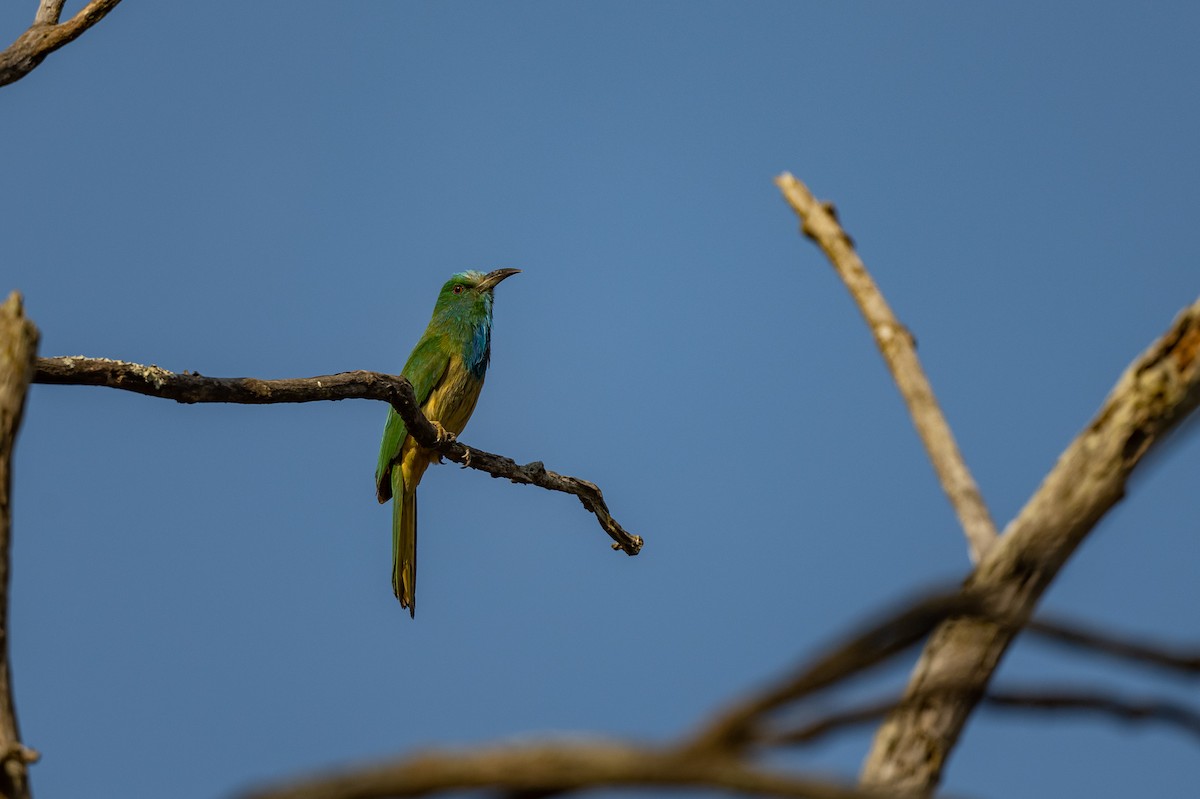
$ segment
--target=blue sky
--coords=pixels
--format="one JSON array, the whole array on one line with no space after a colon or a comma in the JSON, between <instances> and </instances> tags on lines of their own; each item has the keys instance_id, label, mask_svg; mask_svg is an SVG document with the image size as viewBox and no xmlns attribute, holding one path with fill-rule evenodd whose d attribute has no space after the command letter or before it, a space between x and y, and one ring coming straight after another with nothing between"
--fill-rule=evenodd
<instances>
[{"instance_id":1,"label":"blue sky","mask_svg":"<svg viewBox=\"0 0 1200 799\"><path fill-rule=\"evenodd\" d=\"M424 327L440 284L458 269L523 268L498 290L491 373L464 442L598 482L619 521L647 540L639 558L620 556L575 499L441 466L421 484L419 615L411 622L390 593L389 510L374 503L372 476L386 408L366 402L265 407L186 406L109 390L38 385L31 393L16 462L12 649L23 736L44 755L32 773L37 796L213 797L300 772L430 747L585 732L667 739L821 647L854 623L967 573L966 546L857 309L770 182L786 169L833 202L898 315L917 335L924 364L993 514L1002 525L1018 510L1127 365L1197 296L1198 10L1192 4L436 3L128 3L0 96L4 133L4 290L21 289L47 355L89 354L225 376L295 377L355 369L398 370ZM1200 435L1160 456L1061 574L1043 607L1138 635L1196 642ZM979 797L1193 796L1200 749L1177 733L1095 720L979 714L948 765L946 788ZM1195 688L1023 642L1001 668L1000 680L1110 687L1128 696L1192 696ZM796 758L798 765L853 776L870 741L867 732L835 738ZM0 25L11 40L34 15L30 0L0 7ZM907 662L874 685L901 684Z\"/></svg>"}]
</instances>

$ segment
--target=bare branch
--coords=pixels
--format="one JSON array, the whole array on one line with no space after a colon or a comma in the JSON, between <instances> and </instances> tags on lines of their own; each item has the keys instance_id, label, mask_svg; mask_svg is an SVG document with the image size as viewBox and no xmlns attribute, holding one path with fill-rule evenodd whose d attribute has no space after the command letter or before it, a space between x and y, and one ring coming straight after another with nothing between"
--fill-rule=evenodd
<instances>
[{"instance_id":1,"label":"bare branch","mask_svg":"<svg viewBox=\"0 0 1200 799\"><path fill-rule=\"evenodd\" d=\"M1194 735L1200 733L1200 714L1190 707L1164 700L1129 700L1097 690L1084 693L1076 689L1020 688L1010 686L979 698L977 685L970 682L937 686L903 698L889 697L821 715L804 714L803 700L904 651L946 618L985 618L1015 633L1020 626L992 612L984 601L963 592L931 596L871 625L868 629L833 648L796 674L714 716L698 733L661 752L673 752L678 758L741 763L772 748L807 744L833 732L873 722L896 710L927 706L933 700L980 702L990 708L1094 712L1123 720L1165 723ZM1072 625L1058 623L1038 632L1066 645L1106 653L1132 654L1135 659L1158 663L1166 650L1087 633ZM514 787L506 784L488 784L508 799L544 799L593 785L565 784ZM1166 665L1190 669L1189 661L1166 657ZM454 782L453 788L482 787Z\"/></svg>"},{"instance_id":2,"label":"bare branch","mask_svg":"<svg viewBox=\"0 0 1200 799\"><path fill-rule=\"evenodd\" d=\"M1002 692L991 692L983 699L989 707L1017 710L1072 711L1103 714L1128 722L1155 722L1169 724L1200 739L1200 712L1181 704L1165 700L1127 700L1098 691L1082 692L1072 689L1051 690L1043 689L1020 691L1009 689Z\"/></svg>"},{"instance_id":3,"label":"bare branch","mask_svg":"<svg viewBox=\"0 0 1200 799\"><path fill-rule=\"evenodd\" d=\"M37 358L34 383L105 386L186 403L229 403L252 404L292 403L349 399L372 399L390 403L405 422L410 433L419 443L462 465L517 483L532 485L577 496L613 541L613 548L634 556L640 551L644 539L627 531L612 518L600 489L592 482L548 471L540 461L520 466L511 459L466 446L458 441L438 441L437 432L417 406L411 385L405 378L361 370L311 378L267 380L252 378L214 378L186 372L180 375L155 366L80 357Z\"/></svg>"},{"instance_id":4,"label":"bare branch","mask_svg":"<svg viewBox=\"0 0 1200 799\"><path fill-rule=\"evenodd\" d=\"M711 789L757 795L821 797L906 796L915 799L917 795L888 793L879 788L854 789L796 774L761 769L751 758L770 747L806 743L835 730L872 721L900 707L926 706L932 700L976 701L977 686L971 683L931 687L921 694L872 703L821 717L801 727L776 725L767 715L792 707L799 700L901 652L948 616L960 619L985 617L1007 629L1016 630L1008 619L994 617L985 602L966 592L928 597L883 620L824 655L796 675L717 716L699 734L672 746L606 741L547 743L457 751L434 751L389 763L328 774L251 794L252 799L367 799L371 797L410 797L484 789L509 799L543 799L570 792L600 788L629 787ZM1200 736L1200 714L1184 705L1155 700L1133 702L1098 691L1009 689L981 699L992 707L1099 712L1124 720L1167 723Z\"/></svg>"},{"instance_id":5,"label":"bare branch","mask_svg":"<svg viewBox=\"0 0 1200 799\"><path fill-rule=\"evenodd\" d=\"M777 731L763 732L758 743L768 746L806 745L834 732L875 722L902 705L900 700L893 697L874 701L820 716L801 725Z\"/></svg>"},{"instance_id":6,"label":"bare branch","mask_svg":"<svg viewBox=\"0 0 1200 799\"><path fill-rule=\"evenodd\" d=\"M1094 650L1118 658L1192 675L1200 674L1200 650L1185 651L1164 645L1126 640L1107 633L1084 628L1062 620L1039 618L1028 622L1027 631L1070 645Z\"/></svg>"},{"instance_id":7,"label":"bare branch","mask_svg":"<svg viewBox=\"0 0 1200 799\"><path fill-rule=\"evenodd\" d=\"M694 756L650 745L636 745L596 741L578 744L547 744L447 753L428 753L389 764L336 773L287 786L250 793L248 799L370 799L374 797L416 797L445 792L487 788L523 792L555 792L608 787L706 788L752 795L820 799L900 799L898 794L866 791L819 779L800 777L748 766L733 760L715 757Z\"/></svg>"},{"instance_id":8,"label":"bare branch","mask_svg":"<svg viewBox=\"0 0 1200 799\"><path fill-rule=\"evenodd\" d=\"M1109 509L1124 496L1126 482L1143 457L1200 403L1200 303L1199 299L1179 314L1171 328L1126 370L1092 422L1065 451L1037 491L967 580L965 588L987 594L1012 618L1027 621L1041 595L1082 540ZM1015 634L1011 626L1002 627L990 621L960 618L944 622L929 640L906 689L906 699L949 685L964 685L973 689L963 698L932 697L918 703L905 704L889 715L877 734L861 776L862 785L928 793L935 785L970 713Z\"/></svg>"},{"instance_id":9,"label":"bare branch","mask_svg":"<svg viewBox=\"0 0 1200 799\"><path fill-rule=\"evenodd\" d=\"M17 38L7 49L0 53L0 86L15 82L31 72L51 53L74 40L99 21L117 6L121 0L92 0L68 21L58 24L58 19L64 4L62 0L40 0L34 24Z\"/></svg>"},{"instance_id":10,"label":"bare branch","mask_svg":"<svg viewBox=\"0 0 1200 799\"><path fill-rule=\"evenodd\" d=\"M776 178L776 184L801 221L801 231L820 246L851 293L866 321L901 393L943 488L964 530L973 562L977 562L997 538L996 528L980 492L963 459L918 358L912 334L897 319L857 254L851 240L839 223L832 205L819 202L801 182L787 172Z\"/></svg>"},{"instance_id":11,"label":"bare branch","mask_svg":"<svg viewBox=\"0 0 1200 799\"><path fill-rule=\"evenodd\" d=\"M28 386L32 376L39 335L35 325L25 317L20 294L13 292L0 308L0 749L5 755L0 763L0 795L8 799L27 799L29 795L27 764L37 756L21 744L11 682L8 647L8 595L10 583L11 525L11 458L23 411Z\"/></svg>"},{"instance_id":12,"label":"bare branch","mask_svg":"<svg viewBox=\"0 0 1200 799\"><path fill-rule=\"evenodd\" d=\"M40 0L38 9L35 16L35 24L54 25L58 23L65 0Z\"/></svg>"},{"instance_id":13,"label":"bare branch","mask_svg":"<svg viewBox=\"0 0 1200 799\"><path fill-rule=\"evenodd\" d=\"M1182 704L1164 700L1129 700L1098 690L1082 692L1074 688L1018 688L1006 686L1003 690L990 692L981 699L982 704L989 709L1059 711L1074 711L1104 714L1123 721L1163 723L1200 738L1200 712ZM900 700L893 699L875 701L825 715L798 727L763 734L756 743L767 746L808 744L830 733L873 722L902 706L914 704L914 699ZM964 690L943 689L914 697L917 704L935 694L948 699L962 698Z\"/></svg>"}]
</instances>

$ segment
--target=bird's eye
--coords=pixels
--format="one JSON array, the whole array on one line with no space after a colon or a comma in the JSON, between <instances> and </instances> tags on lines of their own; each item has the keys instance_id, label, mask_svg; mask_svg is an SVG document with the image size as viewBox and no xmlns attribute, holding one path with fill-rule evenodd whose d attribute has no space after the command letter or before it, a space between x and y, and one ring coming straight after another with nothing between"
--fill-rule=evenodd
<instances>
[{"instance_id":1,"label":"bird's eye","mask_svg":"<svg viewBox=\"0 0 1200 799\"><path fill-rule=\"evenodd\" d=\"M453 294L462 294L464 287L461 285L455 285L453 288Z\"/></svg>"}]
</instances>

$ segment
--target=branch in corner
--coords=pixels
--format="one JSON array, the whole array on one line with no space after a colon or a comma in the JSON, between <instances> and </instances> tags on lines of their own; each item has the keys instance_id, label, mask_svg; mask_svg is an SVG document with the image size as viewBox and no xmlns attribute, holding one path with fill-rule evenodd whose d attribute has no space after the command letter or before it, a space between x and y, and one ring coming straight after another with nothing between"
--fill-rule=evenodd
<instances>
[{"instance_id":1,"label":"branch in corner","mask_svg":"<svg viewBox=\"0 0 1200 799\"><path fill-rule=\"evenodd\" d=\"M33 382L43 384L104 386L185 403L221 403L254 404L294 403L351 399L371 399L390 403L404 420L411 435L424 446L457 463L502 478L576 496L614 542L612 548L633 556L641 550L643 539L626 531L611 515L599 487L588 481L547 470L540 461L519 465L512 459L469 447L455 440L439 440L435 428L419 410L411 384L404 377L366 371L353 371L318 377L272 380L249 378L216 378L188 372L179 374L154 366L78 356L37 359Z\"/></svg>"},{"instance_id":2,"label":"branch in corner","mask_svg":"<svg viewBox=\"0 0 1200 799\"><path fill-rule=\"evenodd\" d=\"M40 0L33 24L7 48L0 52L0 86L10 84L24 77L32 71L51 53L74 40L102 19L118 5L121 0L91 0L70 19L64 22L59 21L65 0Z\"/></svg>"}]
</instances>

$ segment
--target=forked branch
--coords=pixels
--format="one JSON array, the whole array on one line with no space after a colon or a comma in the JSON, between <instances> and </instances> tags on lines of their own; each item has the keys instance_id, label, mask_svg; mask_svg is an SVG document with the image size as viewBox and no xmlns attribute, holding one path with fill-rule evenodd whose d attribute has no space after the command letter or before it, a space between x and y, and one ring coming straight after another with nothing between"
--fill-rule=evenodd
<instances>
[{"instance_id":1,"label":"forked branch","mask_svg":"<svg viewBox=\"0 0 1200 799\"><path fill-rule=\"evenodd\" d=\"M64 0L39 0L34 23L0 54L0 86L15 82L31 72L52 52L73 41L98 22L118 5L121 0L92 0L70 19L65 22L59 22Z\"/></svg>"},{"instance_id":2,"label":"forked branch","mask_svg":"<svg viewBox=\"0 0 1200 799\"><path fill-rule=\"evenodd\" d=\"M1169 432L1200 405L1200 303L1199 299L1181 312L1167 332L1127 368L1093 420L1062 454L1037 491L968 578L965 589L988 595L1009 619L1028 619L1042 594L1083 539L1109 509L1123 497L1129 477L1149 451L1165 440ZM966 695L952 699L934 696L918 704L904 703L881 725L862 772L863 785L919 792L932 792L966 721L1017 630L982 619L961 618L944 621L926 645L904 694L906 699L949 685L967 687ZM1134 657L1137 649L1124 651Z\"/></svg>"},{"instance_id":3,"label":"forked branch","mask_svg":"<svg viewBox=\"0 0 1200 799\"><path fill-rule=\"evenodd\" d=\"M403 377L365 371L355 371L310 378L267 380L252 378L215 378L187 372L179 374L154 366L78 356L37 359L34 383L105 386L186 403L228 403L251 404L292 403L349 399L370 399L389 402L404 420L411 435L424 446L437 451L450 460L497 477L574 495L590 511L613 541L613 548L635 556L643 545L642 537L629 533L611 516L601 491L594 483L547 470L540 461L518 466L512 459L469 447L455 440L439 441L434 426L421 414L410 383Z\"/></svg>"}]
</instances>

